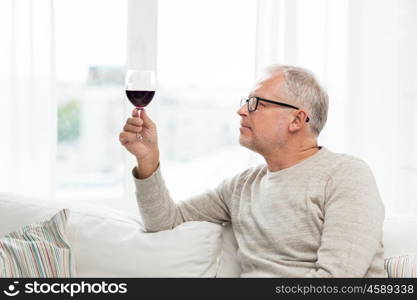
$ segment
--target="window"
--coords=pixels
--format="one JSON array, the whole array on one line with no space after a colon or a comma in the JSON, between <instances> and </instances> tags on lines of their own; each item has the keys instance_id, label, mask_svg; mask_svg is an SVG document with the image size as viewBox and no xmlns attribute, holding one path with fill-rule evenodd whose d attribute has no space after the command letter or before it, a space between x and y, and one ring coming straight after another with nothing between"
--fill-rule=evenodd
<instances>
[{"instance_id":1,"label":"window","mask_svg":"<svg viewBox=\"0 0 417 300\"><path fill-rule=\"evenodd\" d=\"M246 96L253 85L255 64L256 1L198 1L184 0L176 1L160 0L158 8L158 46L157 63L158 89L155 99L149 108L150 115L157 121L161 156L161 168L171 194L174 200L179 200L200 192L206 188L216 186L222 179L232 176L248 167L248 151L238 145L239 125L239 118L236 112L238 108L240 97Z\"/></svg>"},{"instance_id":2,"label":"window","mask_svg":"<svg viewBox=\"0 0 417 300\"><path fill-rule=\"evenodd\" d=\"M123 85L126 47L126 1L104 0L82 1L55 1L56 43L56 56L58 119L57 178L56 197L61 200L86 201L122 208L127 204L116 200L124 198L124 184L125 168L122 149L118 142L118 134L124 121L124 89Z\"/></svg>"},{"instance_id":3,"label":"window","mask_svg":"<svg viewBox=\"0 0 417 300\"><path fill-rule=\"evenodd\" d=\"M220 180L233 175L248 167L248 151L238 146L239 118L236 113L240 97L247 95L253 83L254 71L256 16L256 1L209 1L199 2L187 0L175 1L160 0L158 4L157 59L158 89L154 100L149 107L149 114L157 122L161 155L161 167L174 200L178 200L218 184ZM118 141L118 135L130 111L124 93L123 83L125 75L127 18L128 9L125 1L108 0L104 1L60 1L56 3L56 33L58 128L57 183L56 195L58 199L97 203L127 210L137 208L133 198L133 186L125 183L131 181L130 171L134 163ZM139 26L141 20L131 20L132 26Z\"/></svg>"}]
</instances>

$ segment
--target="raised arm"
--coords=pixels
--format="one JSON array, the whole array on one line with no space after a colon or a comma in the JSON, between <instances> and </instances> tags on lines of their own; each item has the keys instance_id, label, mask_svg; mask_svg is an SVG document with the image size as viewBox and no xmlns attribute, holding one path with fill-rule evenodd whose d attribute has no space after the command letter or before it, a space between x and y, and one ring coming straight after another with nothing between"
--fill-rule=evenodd
<instances>
[{"instance_id":1,"label":"raised arm","mask_svg":"<svg viewBox=\"0 0 417 300\"><path fill-rule=\"evenodd\" d=\"M238 176L224 180L216 189L209 189L199 194L185 200L175 203L171 197L162 177L160 167L159 167L152 176L142 180L135 178L136 193L139 209L147 231L154 232L173 228L182 223L188 221L206 221L220 224L225 223L230 221L230 216L229 207L235 183Z\"/></svg>"},{"instance_id":2,"label":"raised arm","mask_svg":"<svg viewBox=\"0 0 417 300\"><path fill-rule=\"evenodd\" d=\"M133 170L133 174L136 187L136 195L140 211L147 231L158 231L172 228L186 221L207 221L217 223L224 223L230 221L230 215L228 206L233 190L235 181L237 177L223 181L216 189L208 190L187 200L177 203L172 200L166 187L162 177L159 165L159 152L156 125L149 117L145 111L138 111L135 109L132 113L132 117L128 119L119 137L120 142L129 152L135 156L138 164Z\"/></svg>"}]
</instances>

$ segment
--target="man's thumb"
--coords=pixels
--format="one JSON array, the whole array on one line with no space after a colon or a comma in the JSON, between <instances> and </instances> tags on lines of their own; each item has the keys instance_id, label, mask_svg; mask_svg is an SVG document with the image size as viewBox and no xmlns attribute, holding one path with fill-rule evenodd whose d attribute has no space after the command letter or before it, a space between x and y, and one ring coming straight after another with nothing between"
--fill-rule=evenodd
<instances>
[{"instance_id":1,"label":"man's thumb","mask_svg":"<svg viewBox=\"0 0 417 300\"><path fill-rule=\"evenodd\" d=\"M134 108L132 112L132 117L139 117L138 109L136 108Z\"/></svg>"}]
</instances>

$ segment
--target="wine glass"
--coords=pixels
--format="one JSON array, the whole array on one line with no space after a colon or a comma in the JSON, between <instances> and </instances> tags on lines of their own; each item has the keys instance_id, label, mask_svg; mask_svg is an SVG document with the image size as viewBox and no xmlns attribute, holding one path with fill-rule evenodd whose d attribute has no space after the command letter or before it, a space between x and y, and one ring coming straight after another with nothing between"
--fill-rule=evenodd
<instances>
[{"instance_id":1,"label":"wine glass","mask_svg":"<svg viewBox=\"0 0 417 300\"><path fill-rule=\"evenodd\" d=\"M156 88L156 83L155 72L151 70L128 70L125 80L126 93L127 97L131 103L135 106L138 111L140 117L140 111L150 103L154 96ZM143 139L141 135L137 134L138 141Z\"/></svg>"}]
</instances>

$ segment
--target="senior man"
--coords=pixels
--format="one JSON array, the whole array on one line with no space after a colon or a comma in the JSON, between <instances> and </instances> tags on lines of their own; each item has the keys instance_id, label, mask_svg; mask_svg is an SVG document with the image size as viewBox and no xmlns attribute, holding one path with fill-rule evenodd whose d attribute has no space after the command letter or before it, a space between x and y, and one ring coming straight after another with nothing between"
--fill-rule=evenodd
<instances>
[{"instance_id":1,"label":"senior man","mask_svg":"<svg viewBox=\"0 0 417 300\"><path fill-rule=\"evenodd\" d=\"M217 223L231 223L239 247L238 256L242 269L242 277L385 277L382 235L384 209L372 172L364 161L345 154L335 153L317 143L317 138L326 123L328 107L328 96L312 74L304 69L291 66L274 65L267 69L264 76L254 87L237 112L241 120L239 144L263 156L265 164L250 168L222 182L218 187L177 203L172 200L164 182L159 164L159 152L156 126L144 110L140 114L135 110L127 121L119 138L122 145L137 158L138 166L133 169L138 205L147 231L154 232L173 228L186 221L207 221ZM139 133L143 138L137 140Z\"/></svg>"}]
</instances>

